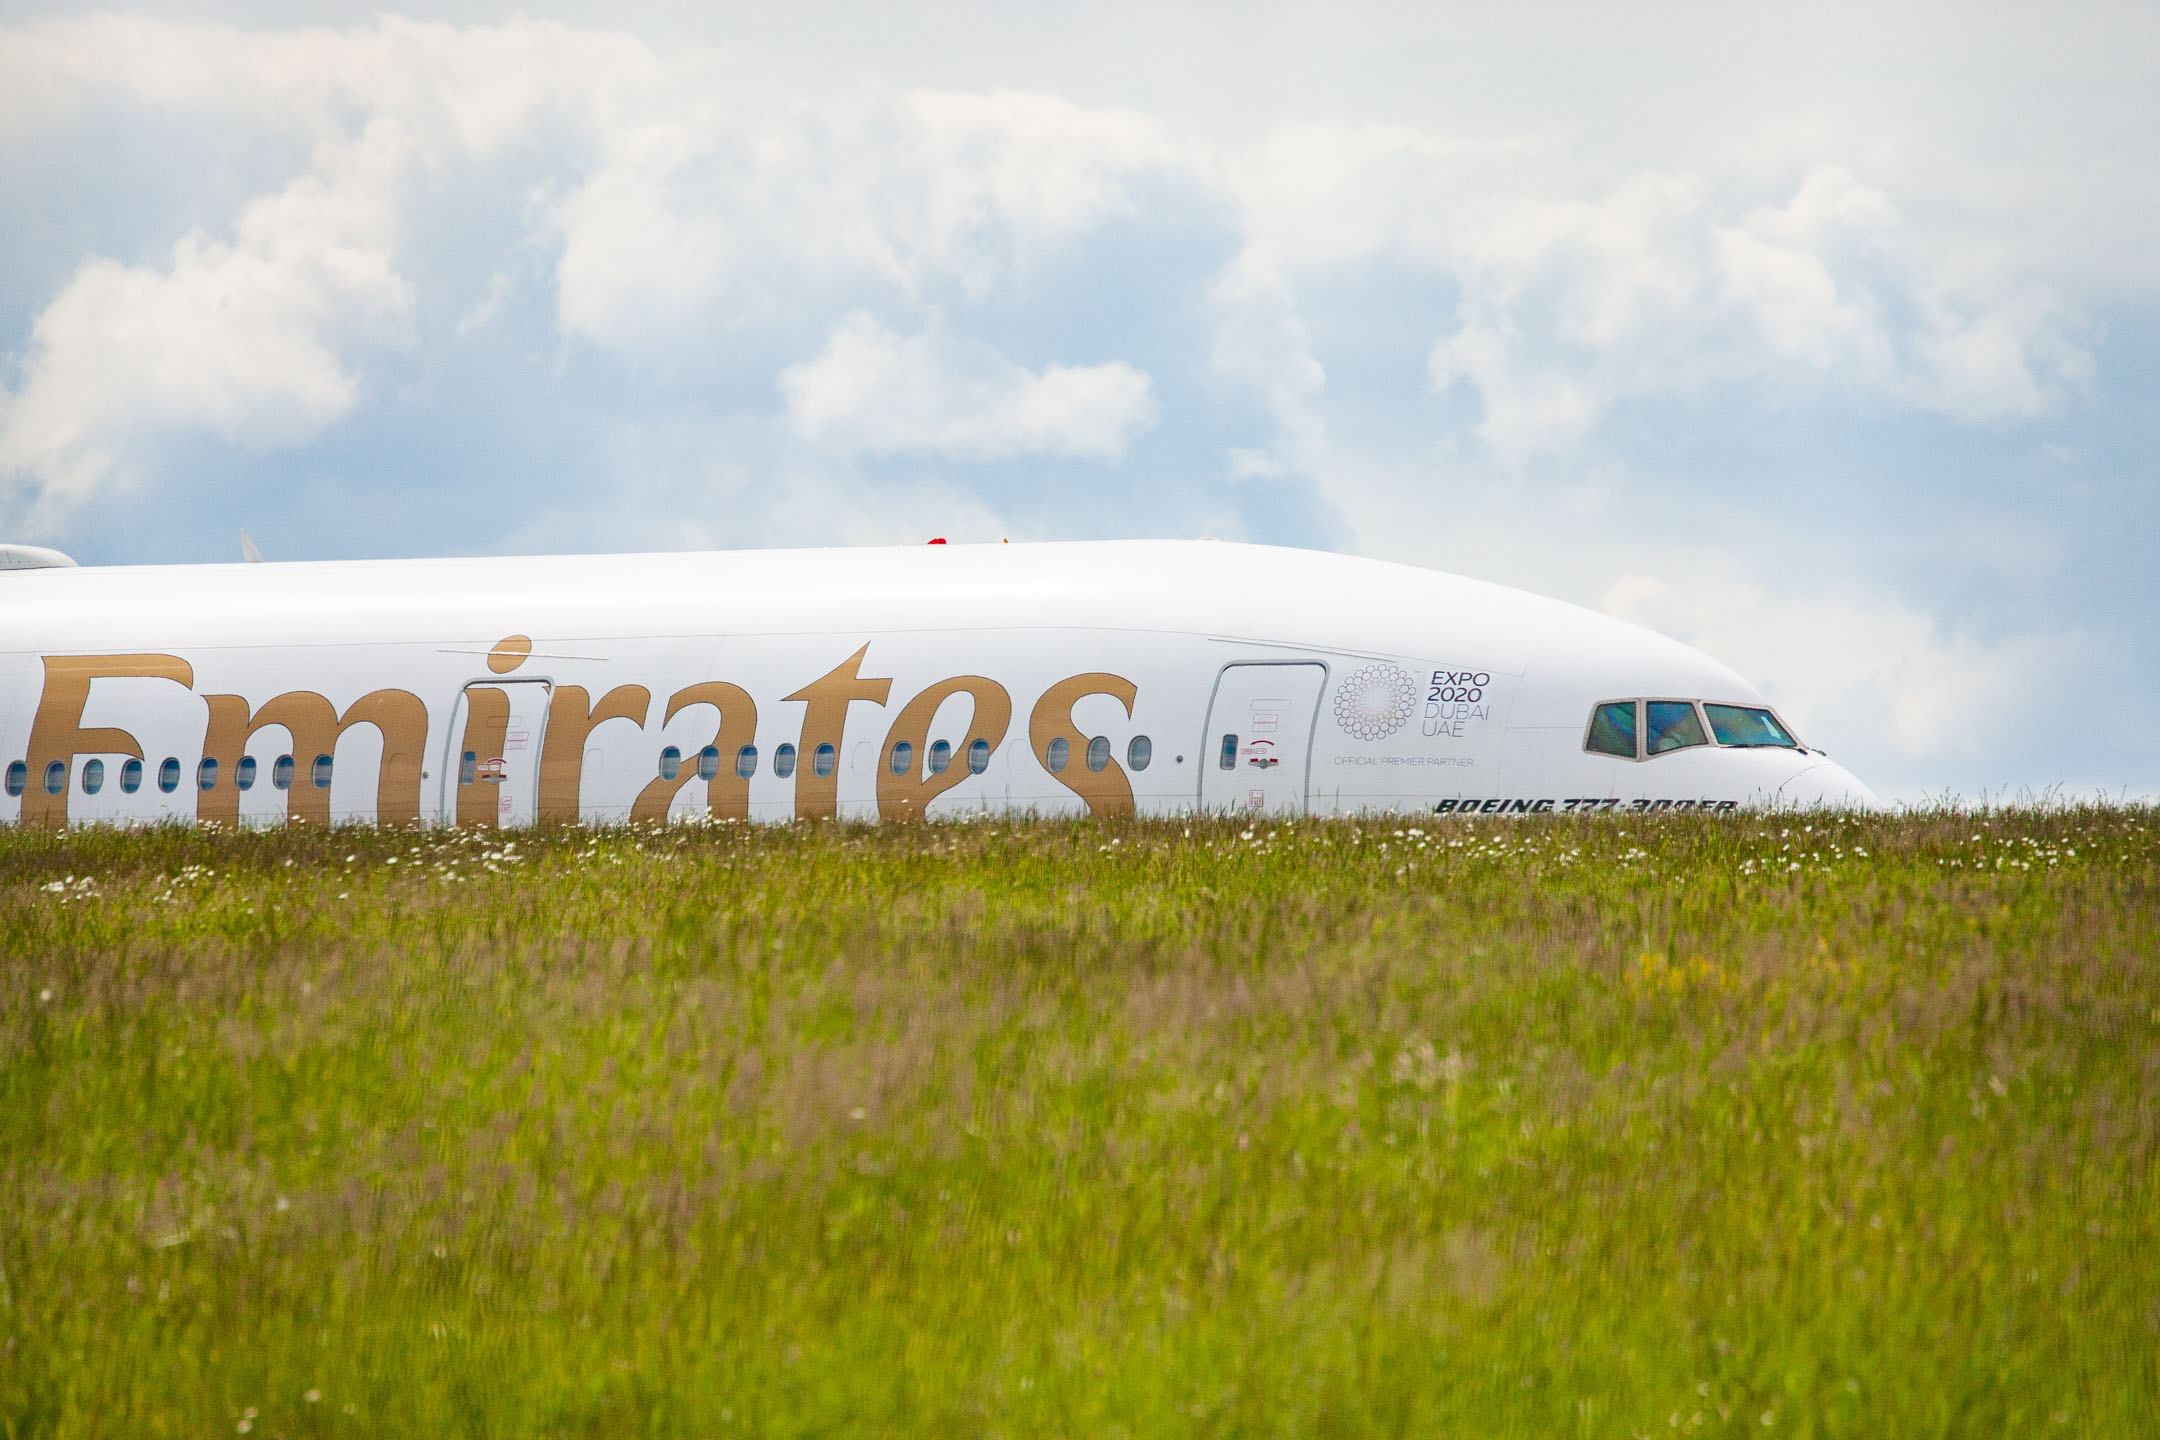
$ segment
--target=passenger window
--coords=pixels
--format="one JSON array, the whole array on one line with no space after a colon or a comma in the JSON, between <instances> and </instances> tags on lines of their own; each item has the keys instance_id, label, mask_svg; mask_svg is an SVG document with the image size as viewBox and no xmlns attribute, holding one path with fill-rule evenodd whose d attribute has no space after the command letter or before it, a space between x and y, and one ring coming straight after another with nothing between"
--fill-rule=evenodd
<instances>
[{"instance_id":1,"label":"passenger window","mask_svg":"<svg viewBox=\"0 0 2160 1440\"><path fill-rule=\"evenodd\" d=\"M290 754L279 756L272 764L272 784L278 791L289 791L293 782L296 768L294 760ZM470 771L474 762L471 753L467 751L467 758L461 776L462 783L470 783Z\"/></svg>"},{"instance_id":2,"label":"passenger window","mask_svg":"<svg viewBox=\"0 0 2160 1440\"><path fill-rule=\"evenodd\" d=\"M10 797L20 797L27 787L28 768L26 762L19 760L8 765L5 775L5 793Z\"/></svg>"},{"instance_id":3,"label":"passenger window","mask_svg":"<svg viewBox=\"0 0 2160 1440\"><path fill-rule=\"evenodd\" d=\"M315 759L311 768L311 782L315 788L326 790L331 786L332 780L333 758L330 754L320 754Z\"/></svg>"},{"instance_id":4,"label":"passenger window","mask_svg":"<svg viewBox=\"0 0 2160 1440\"><path fill-rule=\"evenodd\" d=\"M658 761L658 770L659 778L664 781L674 781L681 773L681 753L678 747L668 746L661 750Z\"/></svg>"},{"instance_id":5,"label":"passenger window","mask_svg":"<svg viewBox=\"0 0 2160 1440\"><path fill-rule=\"evenodd\" d=\"M139 791L142 783L144 768L142 761L136 758L131 758L122 763L120 778L120 787L123 793L133 794Z\"/></svg>"},{"instance_id":6,"label":"passenger window","mask_svg":"<svg viewBox=\"0 0 2160 1440\"><path fill-rule=\"evenodd\" d=\"M894 743L891 748L888 761L891 772L897 776L904 776L908 774L912 764L913 747L910 742L903 740Z\"/></svg>"},{"instance_id":7,"label":"passenger window","mask_svg":"<svg viewBox=\"0 0 2160 1440\"><path fill-rule=\"evenodd\" d=\"M468 750L462 753L459 774L459 784L465 786L475 783L477 764L476 751Z\"/></svg>"},{"instance_id":8,"label":"passenger window","mask_svg":"<svg viewBox=\"0 0 2160 1440\"><path fill-rule=\"evenodd\" d=\"M1069 761L1069 743L1063 736L1052 738L1046 749L1045 764L1052 773L1063 772Z\"/></svg>"},{"instance_id":9,"label":"passenger window","mask_svg":"<svg viewBox=\"0 0 2160 1440\"><path fill-rule=\"evenodd\" d=\"M1652 756L1683 748L1706 745L1709 740L1692 703L1676 701L1645 701L1647 753Z\"/></svg>"},{"instance_id":10,"label":"passenger window","mask_svg":"<svg viewBox=\"0 0 2160 1440\"><path fill-rule=\"evenodd\" d=\"M160 765L158 777L158 787L161 792L171 794L177 790L181 776L181 766L176 757L167 757Z\"/></svg>"},{"instance_id":11,"label":"passenger window","mask_svg":"<svg viewBox=\"0 0 2160 1440\"><path fill-rule=\"evenodd\" d=\"M754 745L747 745L740 748L736 757L735 768L738 778L748 780L756 773L759 752ZM776 756L776 772L778 767Z\"/></svg>"},{"instance_id":12,"label":"passenger window","mask_svg":"<svg viewBox=\"0 0 2160 1440\"><path fill-rule=\"evenodd\" d=\"M926 753L926 772L931 775L941 775L951 766L952 748L949 742L941 739L933 743Z\"/></svg>"},{"instance_id":13,"label":"passenger window","mask_svg":"<svg viewBox=\"0 0 2160 1440\"><path fill-rule=\"evenodd\" d=\"M797 754L796 747L790 743L784 743L775 748L773 767L775 776L784 779L791 777L796 769Z\"/></svg>"},{"instance_id":14,"label":"passenger window","mask_svg":"<svg viewBox=\"0 0 2160 1440\"><path fill-rule=\"evenodd\" d=\"M236 766L235 781L240 790L247 791L251 789L256 779L258 768L258 761L253 756L243 756Z\"/></svg>"},{"instance_id":15,"label":"passenger window","mask_svg":"<svg viewBox=\"0 0 2160 1440\"><path fill-rule=\"evenodd\" d=\"M1089 741L1086 753L1086 765L1091 772L1100 772L1110 764L1112 744L1106 736L1096 736Z\"/></svg>"},{"instance_id":16,"label":"passenger window","mask_svg":"<svg viewBox=\"0 0 2160 1440\"><path fill-rule=\"evenodd\" d=\"M991 747L987 739L977 738L970 745L968 751L968 767L971 773L979 775L986 771L991 759Z\"/></svg>"},{"instance_id":17,"label":"passenger window","mask_svg":"<svg viewBox=\"0 0 2160 1440\"><path fill-rule=\"evenodd\" d=\"M85 795L95 795L101 791L105 777L105 767L102 760L92 759L85 763L81 773L80 782Z\"/></svg>"},{"instance_id":18,"label":"passenger window","mask_svg":"<svg viewBox=\"0 0 2160 1440\"><path fill-rule=\"evenodd\" d=\"M1703 707L1718 743L1725 746L1798 748L1798 743L1769 710L1760 708L1706 703Z\"/></svg>"},{"instance_id":19,"label":"passenger window","mask_svg":"<svg viewBox=\"0 0 2160 1440\"><path fill-rule=\"evenodd\" d=\"M720 752L716 746L709 745L700 750L696 771L697 779L708 782L715 778L719 772L721 757Z\"/></svg>"},{"instance_id":20,"label":"passenger window","mask_svg":"<svg viewBox=\"0 0 2160 1440\"><path fill-rule=\"evenodd\" d=\"M1222 737L1218 761L1219 769L1226 770L1235 770L1238 745L1238 736L1233 733L1225 733Z\"/></svg>"},{"instance_id":21,"label":"passenger window","mask_svg":"<svg viewBox=\"0 0 2160 1440\"><path fill-rule=\"evenodd\" d=\"M829 742L820 744L813 753L813 774L820 779L833 776L837 767L837 753L835 745Z\"/></svg>"},{"instance_id":22,"label":"passenger window","mask_svg":"<svg viewBox=\"0 0 2160 1440\"><path fill-rule=\"evenodd\" d=\"M1134 737L1128 744L1127 764L1129 769L1136 772L1145 770L1151 762L1152 754L1152 742L1148 736L1140 735Z\"/></svg>"},{"instance_id":23,"label":"passenger window","mask_svg":"<svg viewBox=\"0 0 2160 1440\"><path fill-rule=\"evenodd\" d=\"M1590 752L1612 755L1632 760L1637 757L1637 709L1634 700L1601 704L1595 707L1585 749Z\"/></svg>"},{"instance_id":24,"label":"passenger window","mask_svg":"<svg viewBox=\"0 0 2160 1440\"><path fill-rule=\"evenodd\" d=\"M56 760L49 763L46 769L43 782L45 791L48 795L58 795L64 792L68 774L68 766L66 762Z\"/></svg>"},{"instance_id":25,"label":"passenger window","mask_svg":"<svg viewBox=\"0 0 2160 1440\"><path fill-rule=\"evenodd\" d=\"M197 782L199 790L206 792L215 790L217 783L219 764L215 757L205 757L198 766Z\"/></svg>"}]
</instances>

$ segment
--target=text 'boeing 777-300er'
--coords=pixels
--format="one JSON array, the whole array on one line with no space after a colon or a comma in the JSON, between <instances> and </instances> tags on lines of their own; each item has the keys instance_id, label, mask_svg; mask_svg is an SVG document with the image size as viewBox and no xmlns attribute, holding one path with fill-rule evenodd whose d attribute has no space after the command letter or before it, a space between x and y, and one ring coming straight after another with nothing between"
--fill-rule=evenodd
<instances>
[{"instance_id":1,"label":"text 'boeing 777-300er'","mask_svg":"<svg viewBox=\"0 0 2160 1440\"><path fill-rule=\"evenodd\" d=\"M1532 814L1873 805L1868 788L1800 739L1752 687L1727 667L1676 641L1578 607L1462 577L1329 553L1167 540L606 556L84 568L32 547L0 547L0 820L37 824L359 822L509 827L544 821L911 819L991 814Z\"/></svg>"}]
</instances>

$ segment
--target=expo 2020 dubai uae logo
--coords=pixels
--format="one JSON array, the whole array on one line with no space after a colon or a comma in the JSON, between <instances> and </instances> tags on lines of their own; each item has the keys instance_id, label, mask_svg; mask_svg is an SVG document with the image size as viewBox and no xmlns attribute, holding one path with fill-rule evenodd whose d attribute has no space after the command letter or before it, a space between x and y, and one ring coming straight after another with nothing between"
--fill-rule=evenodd
<instances>
[{"instance_id":1,"label":"expo 2020 dubai uae logo","mask_svg":"<svg viewBox=\"0 0 2160 1440\"><path fill-rule=\"evenodd\" d=\"M1416 704L1416 684L1413 675L1393 664L1374 664L1358 670L1345 679L1337 689L1334 701L1334 713L1340 727L1349 734L1365 741L1381 740L1402 728L1410 720Z\"/></svg>"}]
</instances>

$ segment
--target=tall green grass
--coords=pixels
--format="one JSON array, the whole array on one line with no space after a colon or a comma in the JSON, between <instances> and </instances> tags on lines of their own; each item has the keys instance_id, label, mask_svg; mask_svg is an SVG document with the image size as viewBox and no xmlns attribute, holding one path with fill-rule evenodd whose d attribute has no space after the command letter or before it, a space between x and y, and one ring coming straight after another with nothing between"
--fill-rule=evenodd
<instances>
[{"instance_id":1,"label":"tall green grass","mask_svg":"<svg viewBox=\"0 0 2160 1440\"><path fill-rule=\"evenodd\" d=\"M0 1434L25 1435L2153 1435L2160 1417L2160 814L2105 809L1879 817L1228 824L1224 822L473 833L9 833L0 837Z\"/></svg>"}]
</instances>

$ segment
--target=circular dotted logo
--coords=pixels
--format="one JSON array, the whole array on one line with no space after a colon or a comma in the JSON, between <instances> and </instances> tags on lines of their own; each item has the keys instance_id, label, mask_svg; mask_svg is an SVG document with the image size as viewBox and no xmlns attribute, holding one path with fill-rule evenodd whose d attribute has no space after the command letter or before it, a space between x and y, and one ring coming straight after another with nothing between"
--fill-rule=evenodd
<instances>
[{"instance_id":1,"label":"circular dotted logo","mask_svg":"<svg viewBox=\"0 0 2160 1440\"><path fill-rule=\"evenodd\" d=\"M1397 732L1410 720L1416 706L1417 690L1413 675L1393 664L1374 664L1354 672L1338 686L1333 705L1336 721L1345 732L1364 741L1377 741Z\"/></svg>"}]
</instances>

